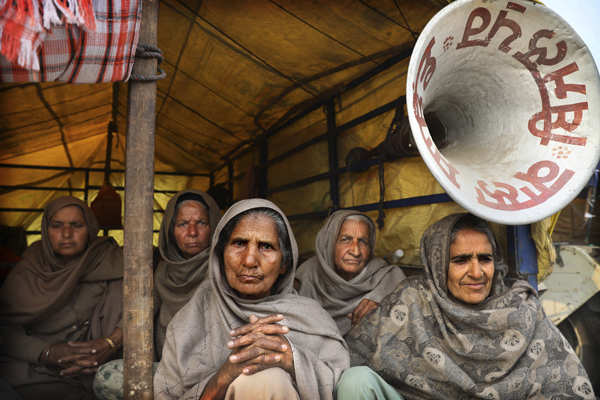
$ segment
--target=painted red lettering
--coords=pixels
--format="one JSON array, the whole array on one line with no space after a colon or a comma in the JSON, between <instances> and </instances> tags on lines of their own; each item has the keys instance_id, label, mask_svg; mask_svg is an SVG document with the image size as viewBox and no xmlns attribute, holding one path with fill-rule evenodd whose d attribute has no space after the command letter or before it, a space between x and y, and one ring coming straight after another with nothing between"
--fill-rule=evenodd
<instances>
[{"instance_id":1,"label":"painted red lettering","mask_svg":"<svg viewBox=\"0 0 600 400\"><path fill-rule=\"evenodd\" d=\"M517 52L512 56L518 60L530 70L537 70L536 65L555 65L562 61L566 55L567 50L567 46L566 42L561 40L560 42L556 43L556 54L553 58L548 58L548 47L538 47L538 41L542 38L550 39L554 37L554 31L543 29L534 33L529 43L529 50L527 53ZM535 61L530 60L534 57L537 57Z\"/></svg>"},{"instance_id":2,"label":"painted red lettering","mask_svg":"<svg viewBox=\"0 0 600 400\"><path fill-rule=\"evenodd\" d=\"M485 181L479 180L475 189L477 193L477 201L481 204L499 210L513 211L527 209L538 205L546 201L555 194L562 189L575 173L573 170L566 169L560 174L560 167L554 162L550 160L543 160L537 162L530 166L526 173L517 172L514 177L532 185L539 193L538 195L526 185L518 189L509 184L501 182L493 182L496 188L493 192L488 189ZM523 201L518 201L518 197L519 191L530 199ZM546 186L553 181L554 181L550 186ZM548 170L545 174L543 170Z\"/></svg>"},{"instance_id":3,"label":"painted red lettering","mask_svg":"<svg viewBox=\"0 0 600 400\"><path fill-rule=\"evenodd\" d=\"M540 144L547 145L550 140L574 145L585 146L587 138L556 134L552 133L552 129L561 128L569 132L573 131L580 125L583 115L583 110L588 110L588 102L557 106L550 106L542 111L533 115L528 124L529 131L535 136L541 138ZM567 121L567 115L572 113L573 117L571 121ZM542 125L541 129L537 128L538 121L542 121ZM556 120L551 122L553 113L556 115Z\"/></svg>"},{"instance_id":4,"label":"painted red lettering","mask_svg":"<svg viewBox=\"0 0 600 400\"><path fill-rule=\"evenodd\" d=\"M584 94L586 94L586 86L583 84L566 84L564 81L564 77L579 70L578 65L574 62L556 71L549 73L543 78L545 82L554 81L556 85L555 92L556 97L560 99L566 98L569 91Z\"/></svg>"},{"instance_id":5,"label":"painted red lettering","mask_svg":"<svg viewBox=\"0 0 600 400\"><path fill-rule=\"evenodd\" d=\"M502 10L499 14L487 37L488 44L496 34L501 27L505 27L511 30L512 34L507 37L499 44L498 49L506 53L508 53L511 49L510 44L521 36L521 29L518 23L511 19L506 18L507 12L506 10Z\"/></svg>"},{"instance_id":6,"label":"painted red lettering","mask_svg":"<svg viewBox=\"0 0 600 400\"><path fill-rule=\"evenodd\" d=\"M478 34L484 31L489 26L491 19L491 15L488 9L482 7L478 7L472 11L467 20L463 34L462 41L457 44L457 49L474 46L481 46L486 47L489 43L489 39L470 39L470 37ZM481 25L477 27L472 26L477 18L481 20Z\"/></svg>"},{"instance_id":7,"label":"painted red lettering","mask_svg":"<svg viewBox=\"0 0 600 400\"><path fill-rule=\"evenodd\" d=\"M431 79L436 68L436 58L431 55L431 50L435 43L435 37L433 37L429 43L426 49L421 58L418 70L416 79L422 82L423 90L426 90L428 84Z\"/></svg>"}]
</instances>

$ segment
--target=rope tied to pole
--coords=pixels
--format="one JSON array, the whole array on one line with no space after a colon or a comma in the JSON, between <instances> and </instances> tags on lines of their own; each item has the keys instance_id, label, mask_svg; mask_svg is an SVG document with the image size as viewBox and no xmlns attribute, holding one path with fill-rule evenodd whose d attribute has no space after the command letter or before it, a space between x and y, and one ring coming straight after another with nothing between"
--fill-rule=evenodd
<instances>
[{"instance_id":1,"label":"rope tied to pole","mask_svg":"<svg viewBox=\"0 0 600 400\"><path fill-rule=\"evenodd\" d=\"M158 70L157 74L152 75L148 76L139 74L132 72L129 80L135 81L150 82L160 80L166 78L166 72L160 68L160 65L163 60L163 55L161 50L157 47L152 45L142 44L138 44L136 51L135 57L142 59L153 59L153 58L158 60L157 70Z\"/></svg>"}]
</instances>

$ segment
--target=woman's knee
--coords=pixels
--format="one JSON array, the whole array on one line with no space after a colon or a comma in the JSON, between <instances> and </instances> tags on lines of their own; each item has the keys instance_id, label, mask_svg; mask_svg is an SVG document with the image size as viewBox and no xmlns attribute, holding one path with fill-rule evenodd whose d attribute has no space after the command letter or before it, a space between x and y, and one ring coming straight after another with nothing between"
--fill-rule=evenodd
<instances>
[{"instance_id":1,"label":"woman's knee","mask_svg":"<svg viewBox=\"0 0 600 400\"><path fill-rule=\"evenodd\" d=\"M336 391L338 399L348 400L357 399L377 399L372 386L375 382L376 384L375 374L369 367L363 366L356 366L348 369L344 371L337 385Z\"/></svg>"},{"instance_id":2,"label":"woman's knee","mask_svg":"<svg viewBox=\"0 0 600 400\"><path fill-rule=\"evenodd\" d=\"M251 375L241 375L232 382L227 390L226 399L234 399L236 400L265 398L272 399L298 399L298 395L294 387L291 377L287 372L280 368L270 368Z\"/></svg>"}]
</instances>

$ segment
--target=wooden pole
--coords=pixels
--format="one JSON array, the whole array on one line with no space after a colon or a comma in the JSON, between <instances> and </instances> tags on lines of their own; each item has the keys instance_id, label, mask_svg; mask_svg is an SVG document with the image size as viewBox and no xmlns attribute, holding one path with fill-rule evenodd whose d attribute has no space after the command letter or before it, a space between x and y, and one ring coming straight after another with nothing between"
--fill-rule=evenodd
<instances>
[{"instance_id":1,"label":"wooden pole","mask_svg":"<svg viewBox=\"0 0 600 400\"><path fill-rule=\"evenodd\" d=\"M153 272L152 267L154 144L156 93L156 81L129 81L127 134L126 147L124 249L124 300L123 310L124 376L124 398L151 400L153 396L152 364L153 360ZM144 0L139 40L139 44L157 46L158 0ZM157 66L156 59L136 58L132 73L138 76L156 76Z\"/></svg>"}]
</instances>

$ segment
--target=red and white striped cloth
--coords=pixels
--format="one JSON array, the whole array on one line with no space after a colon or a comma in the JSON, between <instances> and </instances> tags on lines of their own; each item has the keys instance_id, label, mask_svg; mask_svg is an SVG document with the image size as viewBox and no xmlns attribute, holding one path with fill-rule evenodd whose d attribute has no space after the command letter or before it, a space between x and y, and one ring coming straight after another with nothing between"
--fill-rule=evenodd
<instances>
[{"instance_id":1,"label":"red and white striped cloth","mask_svg":"<svg viewBox=\"0 0 600 400\"><path fill-rule=\"evenodd\" d=\"M138 41L141 18L142 0L0 0L0 82L36 82L59 81L75 83L91 83L125 81L129 78L133 64ZM89 12L89 6L93 6L93 13Z\"/></svg>"}]
</instances>

